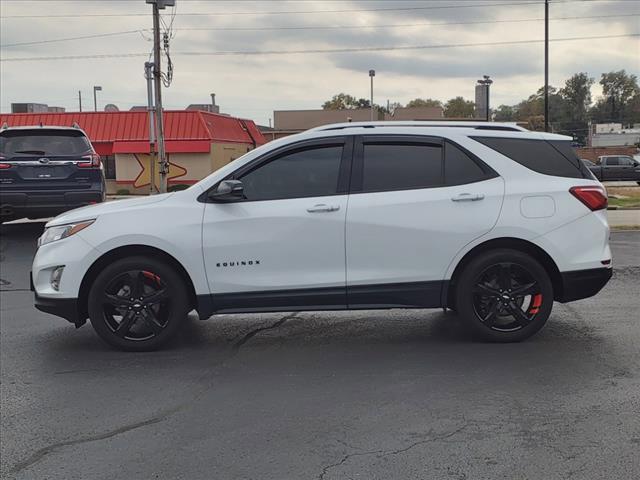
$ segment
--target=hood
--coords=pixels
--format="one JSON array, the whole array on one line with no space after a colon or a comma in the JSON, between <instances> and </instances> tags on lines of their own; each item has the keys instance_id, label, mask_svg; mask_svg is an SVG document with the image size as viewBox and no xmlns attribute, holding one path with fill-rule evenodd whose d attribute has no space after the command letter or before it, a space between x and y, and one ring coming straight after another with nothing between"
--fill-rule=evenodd
<instances>
[{"instance_id":1,"label":"hood","mask_svg":"<svg viewBox=\"0 0 640 480\"><path fill-rule=\"evenodd\" d=\"M98 204L77 208L64 213L56 217L47 223L46 227L76 222L96 218L101 215L129 210L164 201L171 197L175 193L166 193L138 198L108 201Z\"/></svg>"}]
</instances>

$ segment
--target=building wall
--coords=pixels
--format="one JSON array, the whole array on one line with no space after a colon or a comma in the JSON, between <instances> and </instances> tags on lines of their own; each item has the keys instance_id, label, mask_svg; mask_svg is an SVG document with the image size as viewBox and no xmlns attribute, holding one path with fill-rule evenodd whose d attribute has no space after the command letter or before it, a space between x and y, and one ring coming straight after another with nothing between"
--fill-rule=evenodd
<instances>
[{"instance_id":1,"label":"building wall","mask_svg":"<svg viewBox=\"0 0 640 480\"><path fill-rule=\"evenodd\" d=\"M169 166L168 185L190 185L204 178L214 171L218 169L252 149L252 145L238 143L212 144L210 153L174 153L168 154ZM129 194L148 194L150 189L150 154L115 154L116 180L107 182L107 193L114 194L119 190L128 190ZM159 167L155 168L155 184L159 186Z\"/></svg>"},{"instance_id":2,"label":"building wall","mask_svg":"<svg viewBox=\"0 0 640 480\"><path fill-rule=\"evenodd\" d=\"M371 121L371 110L367 108L365 109L323 110L300 110L274 111L274 128L278 130L292 130L301 131L327 124L347 122L350 118L353 121ZM375 113L374 120L384 120L384 112L376 111Z\"/></svg>"},{"instance_id":3,"label":"building wall","mask_svg":"<svg viewBox=\"0 0 640 480\"><path fill-rule=\"evenodd\" d=\"M385 120L393 121L430 120L440 120L444 118L444 110L440 107L409 107L411 108L401 107L394 110L393 114L385 114Z\"/></svg>"},{"instance_id":4,"label":"building wall","mask_svg":"<svg viewBox=\"0 0 640 480\"><path fill-rule=\"evenodd\" d=\"M634 156L639 153L639 149L635 147L607 147L597 148L588 147L584 148L576 148L575 150L577 154L580 158L586 159L595 162L599 156L608 155L625 155Z\"/></svg>"},{"instance_id":5,"label":"building wall","mask_svg":"<svg viewBox=\"0 0 640 480\"><path fill-rule=\"evenodd\" d=\"M628 146L640 144L640 131L627 131L624 133L613 133L593 134L590 139L592 147Z\"/></svg>"}]
</instances>

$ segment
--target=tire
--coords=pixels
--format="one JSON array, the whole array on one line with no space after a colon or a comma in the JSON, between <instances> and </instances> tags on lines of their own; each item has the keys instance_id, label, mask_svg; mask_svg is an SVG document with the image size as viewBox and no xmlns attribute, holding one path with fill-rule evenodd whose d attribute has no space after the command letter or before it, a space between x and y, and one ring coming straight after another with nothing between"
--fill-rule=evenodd
<instances>
[{"instance_id":1,"label":"tire","mask_svg":"<svg viewBox=\"0 0 640 480\"><path fill-rule=\"evenodd\" d=\"M532 257L517 250L505 249L498 249L481 253L466 266L460 276L456 290L456 305L460 316L469 327L476 338L493 342L519 342L532 336L544 326L551 312L553 303L553 289L551 281L545 269Z\"/></svg>"},{"instance_id":2,"label":"tire","mask_svg":"<svg viewBox=\"0 0 640 480\"><path fill-rule=\"evenodd\" d=\"M109 265L100 272L91 287L88 297L88 309L90 321L98 335L108 344L118 349L129 351L148 351L157 349L166 344L176 333L185 320L190 309L188 291L183 277L170 266L165 263L150 257L136 256L118 260Z\"/></svg>"}]
</instances>

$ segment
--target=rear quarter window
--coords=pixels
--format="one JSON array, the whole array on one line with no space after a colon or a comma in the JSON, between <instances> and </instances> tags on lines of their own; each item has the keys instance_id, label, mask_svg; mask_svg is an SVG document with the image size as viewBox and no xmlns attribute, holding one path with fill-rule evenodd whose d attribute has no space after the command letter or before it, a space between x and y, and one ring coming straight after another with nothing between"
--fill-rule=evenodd
<instances>
[{"instance_id":1,"label":"rear quarter window","mask_svg":"<svg viewBox=\"0 0 640 480\"><path fill-rule=\"evenodd\" d=\"M476 141L506 156L518 163L538 173L555 176L573 178L590 178L586 168L576 155L571 146L570 141L549 141L537 139L484 137L472 137Z\"/></svg>"}]
</instances>

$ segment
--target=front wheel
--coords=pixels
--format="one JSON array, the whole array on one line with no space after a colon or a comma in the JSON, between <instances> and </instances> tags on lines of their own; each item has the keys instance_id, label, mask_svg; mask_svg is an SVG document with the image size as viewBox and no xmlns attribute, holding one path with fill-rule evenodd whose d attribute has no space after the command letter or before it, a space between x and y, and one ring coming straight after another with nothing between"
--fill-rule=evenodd
<instances>
[{"instance_id":1,"label":"front wheel","mask_svg":"<svg viewBox=\"0 0 640 480\"><path fill-rule=\"evenodd\" d=\"M485 340L499 342L517 342L530 337L543 327L551 312L553 301L553 289L551 281L546 271L535 259L519 251L507 249L501 249L482 253L468 264L460 276L456 291L456 304L459 313L476 335Z\"/></svg>"},{"instance_id":2,"label":"front wheel","mask_svg":"<svg viewBox=\"0 0 640 480\"><path fill-rule=\"evenodd\" d=\"M145 351L159 348L172 338L187 316L189 309L188 295L184 280L179 273L165 263L149 257L140 256L120 259L107 266L96 278L89 293L88 302L89 318L98 335L107 343L119 349L133 351Z\"/></svg>"}]
</instances>

